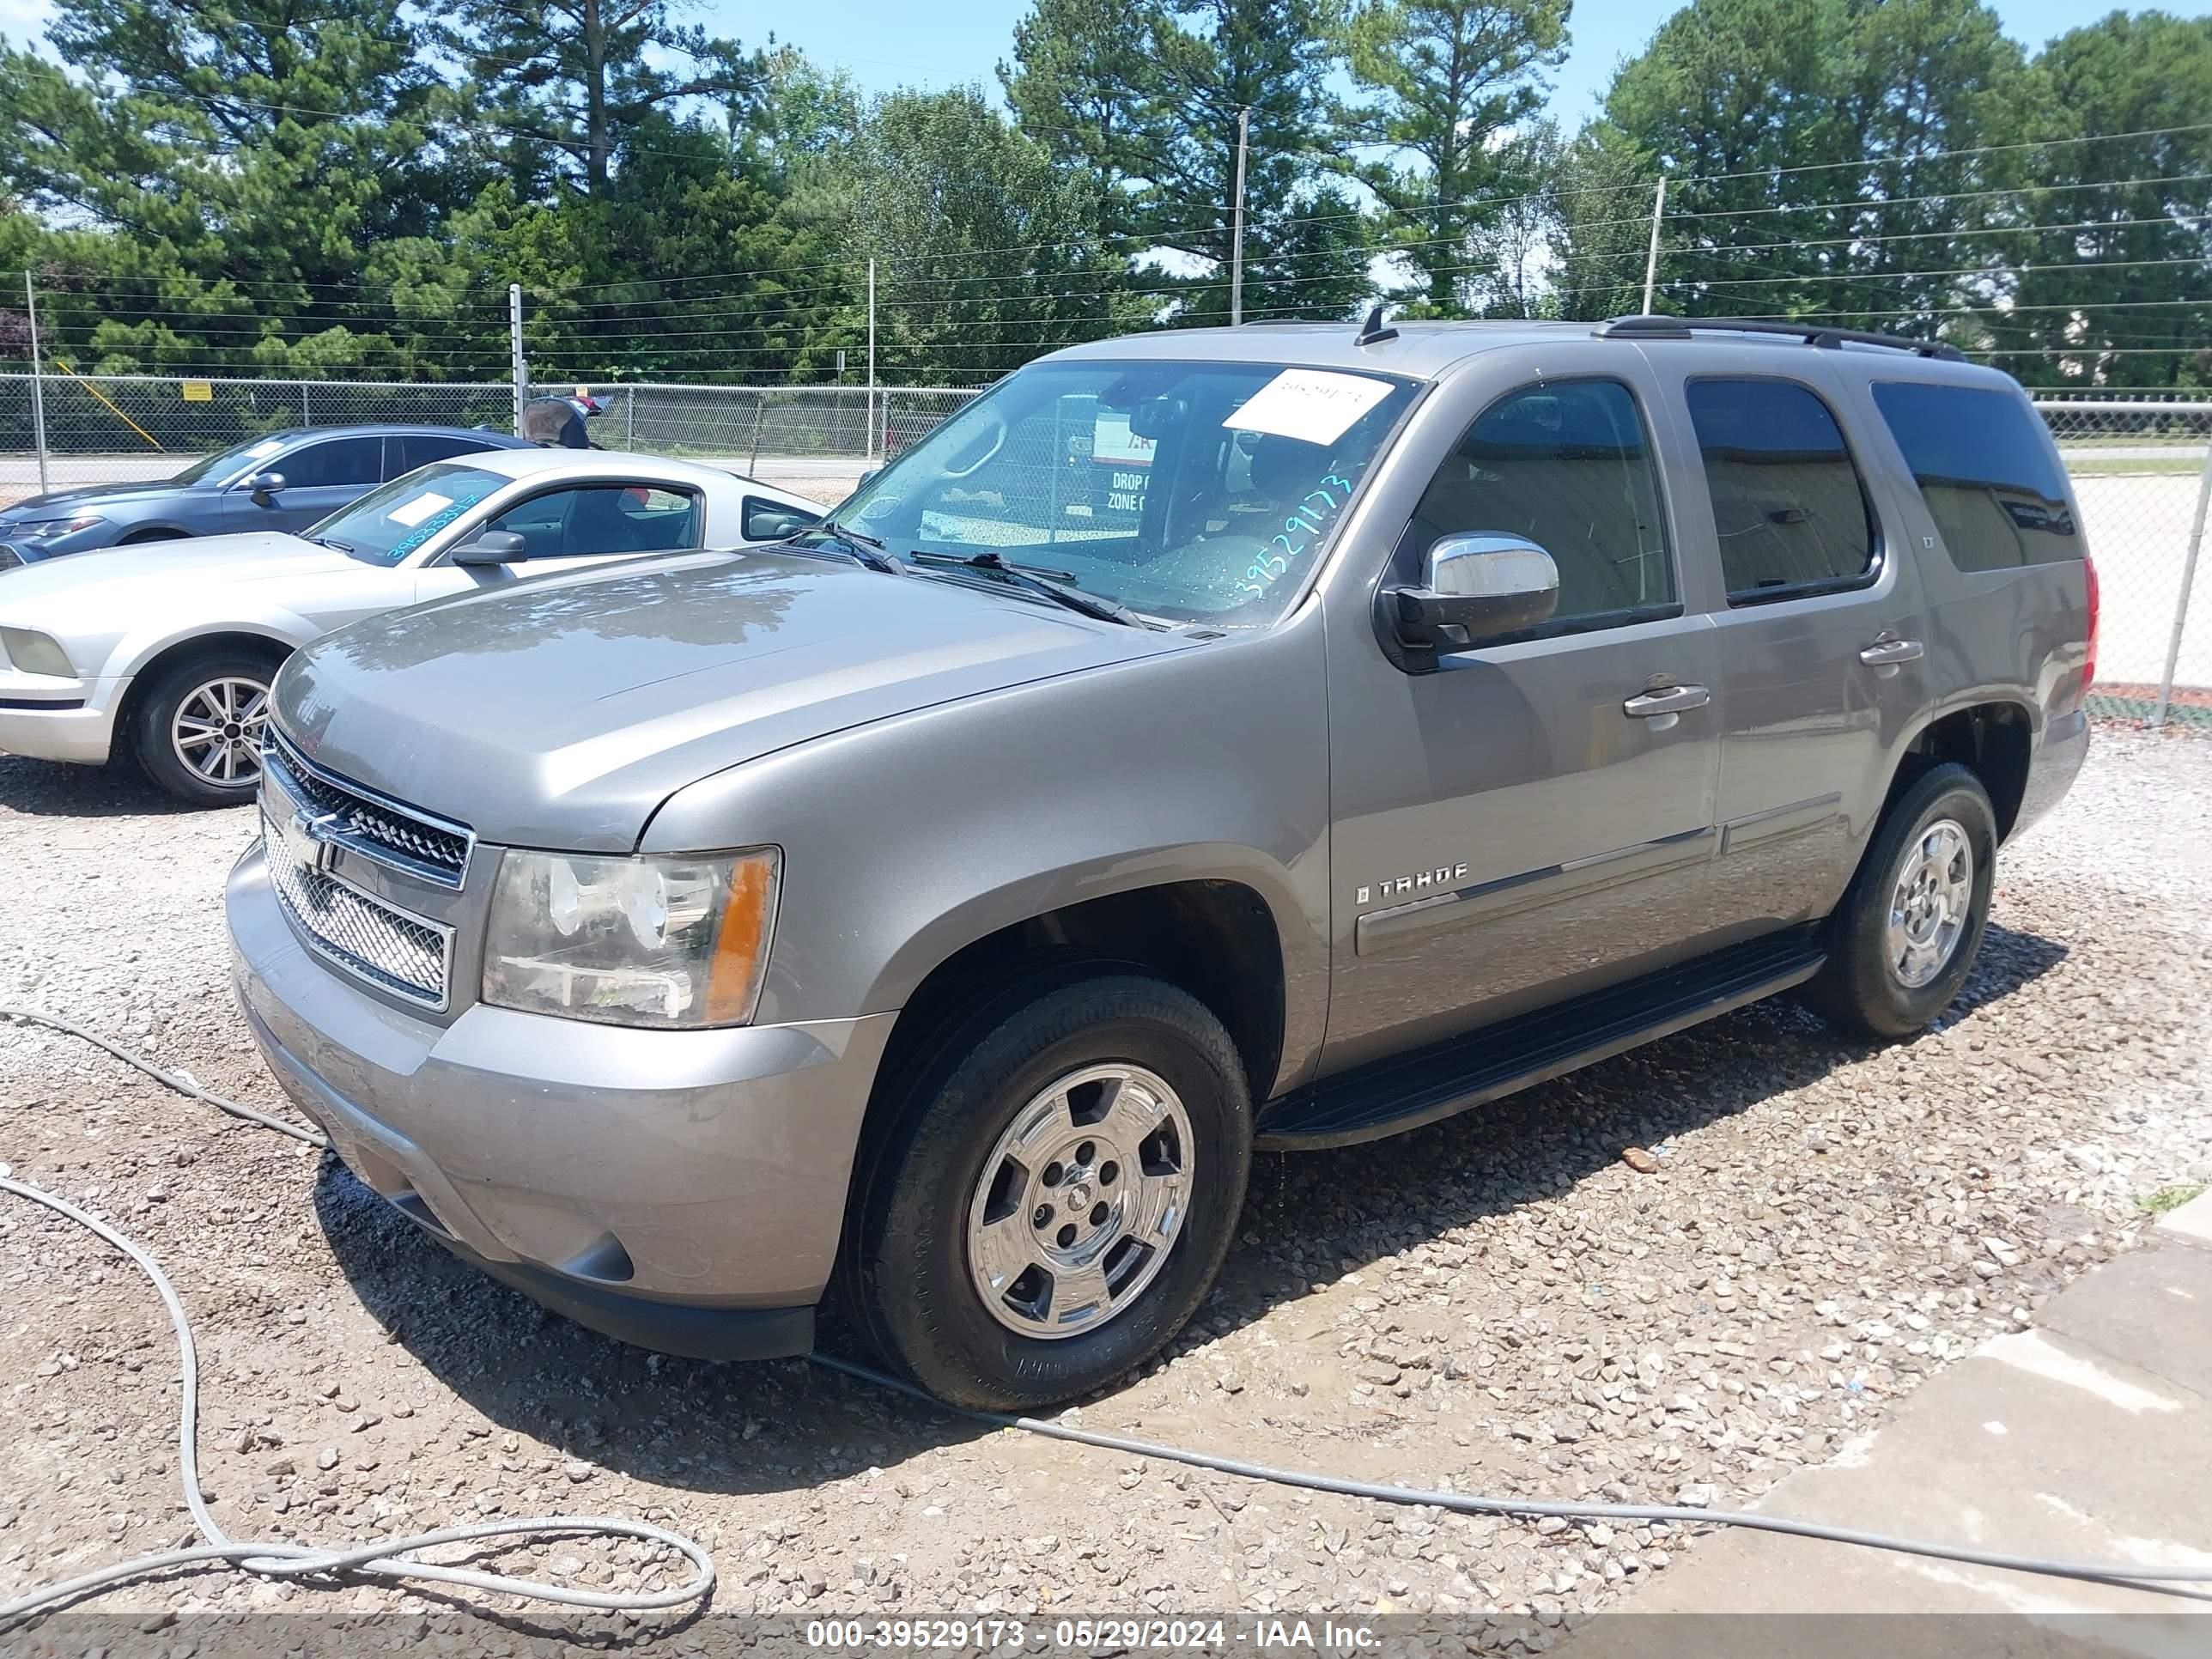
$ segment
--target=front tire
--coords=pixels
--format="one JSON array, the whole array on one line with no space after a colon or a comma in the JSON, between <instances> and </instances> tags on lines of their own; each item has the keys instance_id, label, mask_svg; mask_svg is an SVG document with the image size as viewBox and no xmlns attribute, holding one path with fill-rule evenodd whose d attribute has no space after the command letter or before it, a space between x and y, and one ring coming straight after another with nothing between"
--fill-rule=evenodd
<instances>
[{"instance_id":1,"label":"front tire","mask_svg":"<svg viewBox=\"0 0 2212 1659\"><path fill-rule=\"evenodd\" d=\"M1243 1204L1250 1160L1251 1107L1241 1059L1221 1024L1195 999L1156 979L1118 975L1083 980L1045 993L984 1030L911 1109L876 1159L848 1243L854 1313L879 1352L933 1394L956 1406L1029 1411L1103 1388L1157 1353L1189 1320L1217 1276Z\"/></svg>"},{"instance_id":2,"label":"front tire","mask_svg":"<svg viewBox=\"0 0 2212 1659\"><path fill-rule=\"evenodd\" d=\"M260 782L260 749L266 722L270 690L279 664L270 659L230 649L190 659L163 671L137 703L132 717L131 749L144 772L169 794L191 805L212 806L240 804L252 799Z\"/></svg>"},{"instance_id":3,"label":"front tire","mask_svg":"<svg viewBox=\"0 0 2212 1659\"><path fill-rule=\"evenodd\" d=\"M1956 997L1971 971L1986 927L1992 895L1997 834L1993 807L1980 780L1965 766L1944 763L1923 774L1890 807L1831 923L1828 962L1806 988L1805 1000L1839 1030L1878 1040L1902 1036L1928 1027Z\"/></svg>"}]
</instances>

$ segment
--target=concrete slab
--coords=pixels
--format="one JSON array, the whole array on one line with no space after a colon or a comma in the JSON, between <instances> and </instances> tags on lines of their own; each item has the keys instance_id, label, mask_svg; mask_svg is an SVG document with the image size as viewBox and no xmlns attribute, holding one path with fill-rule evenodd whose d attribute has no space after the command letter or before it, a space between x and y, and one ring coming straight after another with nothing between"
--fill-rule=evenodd
<instances>
[{"instance_id":1,"label":"concrete slab","mask_svg":"<svg viewBox=\"0 0 2212 1659\"><path fill-rule=\"evenodd\" d=\"M2106 1354L2124 1356L2136 1366L2203 1399L2212 1399L2212 1248L2178 1245L2140 1250L2087 1275L2046 1305L2039 1321L2039 1329L2075 1340Z\"/></svg>"},{"instance_id":2,"label":"concrete slab","mask_svg":"<svg viewBox=\"0 0 2212 1659\"><path fill-rule=\"evenodd\" d=\"M1997 1338L1919 1388L1885 1427L1824 1466L1792 1474L1759 1506L1761 1511L2011 1554L2212 1571L2212 1252L2197 1242L2191 1207L2152 1245L2085 1276L2047 1305L2037 1329ZM2212 1653L2212 1583L2171 1594L2128 1584L2061 1579L1738 1529L1703 1537L1616 1613L1588 1626L1564 1650L1581 1659L1666 1652L1818 1656L1847 1651L1965 1656L2130 1654L2147 1659L2204 1659Z\"/></svg>"},{"instance_id":3,"label":"concrete slab","mask_svg":"<svg viewBox=\"0 0 2212 1659\"><path fill-rule=\"evenodd\" d=\"M2212 1188L2166 1214L2158 1224L2160 1233L2172 1238L2212 1246Z\"/></svg>"}]
</instances>

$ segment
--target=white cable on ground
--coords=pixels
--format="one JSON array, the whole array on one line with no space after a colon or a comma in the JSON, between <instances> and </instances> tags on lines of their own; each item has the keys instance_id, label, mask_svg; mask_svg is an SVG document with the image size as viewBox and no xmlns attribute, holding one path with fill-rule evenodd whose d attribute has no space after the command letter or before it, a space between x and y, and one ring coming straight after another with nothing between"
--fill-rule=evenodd
<instances>
[{"instance_id":1,"label":"white cable on ground","mask_svg":"<svg viewBox=\"0 0 2212 1659\"><path fill-rule=\"evenodd\" d=\"M174 1285L149 1252L110 1224L51 1193L0 1175L0 1189L40 1205L87 1228L123 1252L152 1282L166 1308L178 1342L183 1371L177 1452L186 1506L205 1543L111 1565L0 1603L0 1626L126 1582L186 1565L217 1561L270 1579L330 1580L341 1574L464 1585L532 1601L610 1611L643 1611L674 1607L706 1597L714 1582L714 1563L703 1547L678 1533L641 1522L588 1515L495 1519L338 1550L280 1541L234 1540L222 1530L202 1498L196 1447L198 1401L197 1352L188 1319ZM528 1578L415 1559L415 1553L433 1547L500 1538L571 1536L578 1534L632 1538L660 1546L689 1560L694 1571L680 1585L655 1591L599 1593ZM254 1123L316 1145L326 1144L319 1134L216 1097L80 1026L41 1012L5 1006L0 1015L45 1024L90 1042L173 1088Z\"/></svg>"},{"instance_id":2,"label":"white cable on ground","mask_svg":"<svg viewBox=\"0 0 2212 1659\"><path fill-rule=\"evenodd\" d=\"M614 1610L662 1608L705 1596L714 1583L713 1562L702 1547L678 1534L642 1522L580 1516L494 1522L453 1528L341 1552L289 1544L232 1540L219 1529L200 1498L194 1445L197 1405L196 1355L185 1316L172 1285L149 1255L114 1229L51 1194L0 1176L0 1188L40 1203L83 1224L126 1253L154 1282L168 1310L183 1357L184 1392L179 1449L188 1506L208 1545L120 1563L0 1605L0 1623L131 1578L189 1563L219 1560L265 1577L293 1578L348 1571L458 1583L559 1604ZM1714 1510L1682 1505L1563 1502L1404 1487L1276 1466L1089 1430L1066 1423L947 1406L916 1386L841 1358L817 1352L816 1364L983 1425L1273 1484L1403 1505L1426 1506L1466 1514L1741 1528L2039 1576L2104 1583L2160 1593L2185 1594L2173 1586L2212 1583L2212 1568L2151 1569L2134 1562L2069 1560L2001 1553L1752 1511ZM647 1595L597 1595L532 1580L415 1561L410 1553L430 1546L489 1537L581 1533L632 1537L664 1545L693 1562L696 1577L680 1588ZM213 1095L82 1026L40 1011L0 1006L0 1016L43 1024L82 1038L173 1088L243 1119L320 1145L321 1136Z\"/></svg>"}]
</instances>

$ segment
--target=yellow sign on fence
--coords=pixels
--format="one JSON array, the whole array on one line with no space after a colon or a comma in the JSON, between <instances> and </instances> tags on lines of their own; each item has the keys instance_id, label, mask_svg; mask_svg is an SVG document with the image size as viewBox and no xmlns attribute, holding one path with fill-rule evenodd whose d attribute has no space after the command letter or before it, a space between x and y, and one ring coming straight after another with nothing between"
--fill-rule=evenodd
<instances>
[{"instance_id":1,"label":"yellow sign on fence","mask_svg":"<svg viewBox=\"0 0 2212 1659\"><path fill-rule=\"evenodd\" d=\"M205 380L185 380L180 382L181 398L185 402L206 403L213 401L211 383Z\"/></svg>"}]
</instances>

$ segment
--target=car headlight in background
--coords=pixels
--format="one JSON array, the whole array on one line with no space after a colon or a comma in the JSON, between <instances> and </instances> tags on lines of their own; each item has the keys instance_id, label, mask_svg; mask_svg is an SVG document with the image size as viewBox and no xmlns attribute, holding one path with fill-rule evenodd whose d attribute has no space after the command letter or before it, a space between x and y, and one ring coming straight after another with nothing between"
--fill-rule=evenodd
<instances>
[{"instance_id":1,"label":"car headlight in background","mask_svg":"<svg viewBox=\"0 0 2212 1659\"><path fill-rule=\"evenodd\" d=\"M481 994L486 1002L518 1010L605 1023L671 1029L741 1024L750 1019L758 1000L773 926L780 872L778 852L766 848L732 854L627 858L580 856L510 849L503 857L490 910Z\"/></svg>"},{"instance_id":2,"label":"car headlight in background","mask_svg":"<svg viewBox=\"0 0 2212 1659\"><path fill-rule=\"evenodd\" d=\"M0 627L0 650L13 666L23 672L74 678L76 671L61 646L49 635L27 629Z\"/></svg>"},{"instance_id":3,"label":"car headlight in background","mask_svg":"<svg viewBox=\"0 0 2212 1659\"><path fill-rule=\"evenodd\" d=\"M51 540L98 526L106 521L98 514L78 514L71 517L35 521L17 526L9 533L12 538L18 540Z\"/></svg>"}]
</instances>

